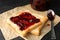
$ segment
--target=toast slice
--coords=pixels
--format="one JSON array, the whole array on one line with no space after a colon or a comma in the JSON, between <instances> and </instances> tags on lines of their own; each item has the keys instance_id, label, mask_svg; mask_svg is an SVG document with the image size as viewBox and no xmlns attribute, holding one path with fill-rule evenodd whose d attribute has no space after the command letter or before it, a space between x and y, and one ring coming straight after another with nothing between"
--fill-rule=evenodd
<instances>
[{"instance_id":1,"label":"toast slice","mask_svg":"<svg viewBox=\"0 0 60 40\"><path fill-rule=\"evenodd\" d=\"M41 31L44 25L48 20L49 19L45 16L41 16L40 14L40 19L42 23L41 25L40 25L36 28L29 32L32 33L34 35L39 36L41 33Z\"/></svg>"},{"instance_id":2,"label":"toast slice","mask_svg":"<svg viewBox=\"0 0 60 40\"><path fill-rule=\"evenodd\" d=\"M8 18L7 21L8 24L12 26L10 27L17 31L20 35L25 36L27 36L25 35L33 29L42 24L39 17L38 18L38 14L36 17L36 14L32 13L28 10L24 11L22 11L18 14L14 15L16 16L10 17Z\"/></svg>"}]
</instances>

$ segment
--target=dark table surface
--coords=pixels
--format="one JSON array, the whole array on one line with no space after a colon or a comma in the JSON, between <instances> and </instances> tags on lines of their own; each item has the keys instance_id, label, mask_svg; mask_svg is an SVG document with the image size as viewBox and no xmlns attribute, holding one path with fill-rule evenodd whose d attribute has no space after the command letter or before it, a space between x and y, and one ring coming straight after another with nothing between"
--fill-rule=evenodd
<instances>
[{"instance_id":1,"label":"dark table surface","mask_svg":"<svg viewBox=\"0 0 60 40\"><path fill-rule=\"evenodd\" d=\"M16 7L26 5L30 3L30 0L0 0L0 14L8 10L10 10ZM49 8L54 10L57 15L60 16L60 0L51 0L49 7ZM55 40L60 40L60 21L56 26L58 27L55 27L55 30L57 39ZM43 37L42 40L52 40L50 39L51 35L50 37L51 33L49 32L50 33L46 34L47 35Z\"/></svg>"}]
</instances>

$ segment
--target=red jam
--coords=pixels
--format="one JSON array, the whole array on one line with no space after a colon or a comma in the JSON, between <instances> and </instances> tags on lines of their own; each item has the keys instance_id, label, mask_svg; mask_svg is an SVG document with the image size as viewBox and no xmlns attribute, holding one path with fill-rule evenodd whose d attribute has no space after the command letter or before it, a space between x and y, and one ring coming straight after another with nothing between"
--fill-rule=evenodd
<instances>
[{"instance_id":1,"label":"red jam","mask_svg":"<svg viewBox=\"0 0 60 40\"><path fill-rule=\"evenodd\" d=\"M51 12L47 15L49 19L49 20L53 21L55 17L51 14L53 13Z\"/></svg>"},{"instance_id":2,"label":"red jam","mask_svg":"<svg viewBox=\"0 0 60 40\"><path fill-rule=\"evenodd\" d=\"M18 16L14 17L12 17L9 19L20 27L20 30L25 30L26 29L32 25L39 22L41 20L39 19L38 19L32 15L28 12L24 12Z\"/></svg>"},{"instance_id":3,"label":"red jam","mask_svg":"<svg viewBox=\"0 0 60 40\"><path fill-rule=\"evenodd\" d=\"M39 11L43 11L47 10L49 6L50 0L31 0L31 4L32 8Z\"/></svg>"},{"instance_id":4,"label":"red jam","mask_svg":"<svg viewBox=\"0 0 60 40\"><path fill-rule=\"evenodd\" d=\"M47 24L47 26L50 26L50 24Z\"/></svg>"}]
</instances>

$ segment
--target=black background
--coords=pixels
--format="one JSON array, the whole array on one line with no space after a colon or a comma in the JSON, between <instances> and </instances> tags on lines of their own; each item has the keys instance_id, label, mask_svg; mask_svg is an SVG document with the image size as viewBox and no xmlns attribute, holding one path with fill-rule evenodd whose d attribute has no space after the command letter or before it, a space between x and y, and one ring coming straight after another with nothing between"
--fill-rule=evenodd
<instances>
[{"instance_id":1,"label":"black background","mask_svg":"<svg viewBox=\"0 0 60 40\"><path fill-rule=\"evenodd\" d=\"M8 10L10 10L16 7L26 5L30 3L30 0L0 0L0 14ZM54 10L56 14L60 16L60 0L51 0L49 7L49 9L53 9ZM56 28L55 26L55 30L57 38L56 40L60 40L60 22L58 27L58 24ZM47 35L43 37L42 40L51 40L50 37L51 33L49 32L50 33L46 34Z\"/></svg>"}]
</instances>

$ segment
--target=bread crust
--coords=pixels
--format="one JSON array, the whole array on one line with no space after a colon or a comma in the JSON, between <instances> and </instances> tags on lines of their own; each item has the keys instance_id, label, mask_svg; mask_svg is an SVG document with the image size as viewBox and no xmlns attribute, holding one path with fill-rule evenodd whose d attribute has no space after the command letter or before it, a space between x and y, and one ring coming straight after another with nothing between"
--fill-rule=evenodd
<instances>
[{"instance_id":1,"label":"bread crust","mask_svg":"<svg viewBox=\"0 0 60 40\"><path fill-rule=\"evenodd\" d=\"M10 19L11 17L10 17L7 19L7 23L10 25L11 25L11 29L13 27L21 35L23 36L26 36L27 33L30 32L33 29L38 26L41 25L41 21L37 23L35 23L34 25L32 25L28 28L25 30L21 31L17 25L12 22ZM36 17L36 14L31 14L34 15ZM23 11L23 12L28 12L28 11ZM12 17L18 16L18 15L16 15ZM39 18L39 19L41 19ZM20 15L20 14L19 15Z\"/></svg>"},{"instance_id":2,"label":"bread crust","mask_svg":"<svg viewBox=\"0 0 60 40\"><path fill-rule=\"evenodd\" d=\"M41 22L43 23L36 28L34 29L29 33L33 33L31 34L38 36L41 34L41 31L44 25L48 20L49 19L45 16L40 16L40 18Z\"/></svg>"}]
</instances>

